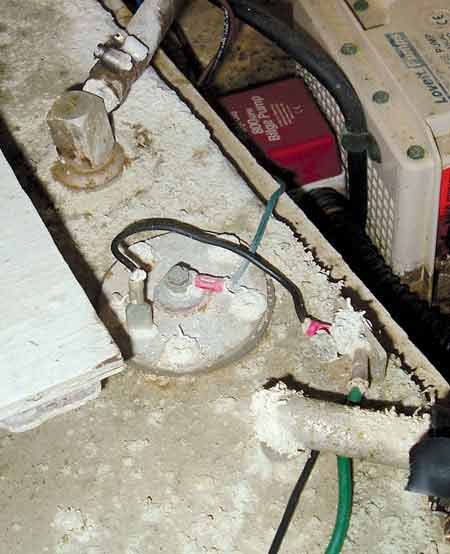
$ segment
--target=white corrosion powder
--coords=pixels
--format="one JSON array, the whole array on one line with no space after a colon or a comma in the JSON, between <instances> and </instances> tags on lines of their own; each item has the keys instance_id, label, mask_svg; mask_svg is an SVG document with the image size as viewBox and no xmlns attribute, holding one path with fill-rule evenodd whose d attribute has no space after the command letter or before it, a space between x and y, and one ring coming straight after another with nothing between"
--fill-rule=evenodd
<instances>
[{"instance_id":1,"label":"white corrosion powder","mask_svg":"<svg viewBox=\"0 0 450 554\"><path fill-rule=\"evenodd\" d=\"M253 395L251 403L251 412L255 419L255 431L258 439L279 454L291 458L299 454L299 445L298 438L293 435L289 426L285 425L279 416L278 405L288 402L289 398L300 393L288 390L285 384L281 382L269 390L260 390Z\"/></svg>"},{"instance_id":2,"label":"white corrosion powder","mask_svg":"<svg viewBox=\"0 0 450 554\"><path fill-rule=\"evenodd\" d=\"M369 345L365 335L369 328L369 324L364 316L364 312L359 312L354 310L349 299L346 299L346 303L345 307L338 309L335 316L329 331L319 331L315 336L311 337L311 341L312 349L315 355L320 361L329 362L335 361L340 356L348 355L352 357L355 351L361 348L369 349Z\"/></svg>"},{"instance_id":3,"label":"white corrosion powder","mask_svg":"<svg viewBox=\"0 0 450 554\"><path fill-rule=\"evenodd\" d=\"M347 299L347 304L346 308L338 310L334 321L330 329L330 334L336 343L337 351L342 355L352 355L357 350L361 348L368 348L368 344L364 333L367 324L364 316L364 312L359 312L354 310L349 299Z\"/></svg>"}]
</instances>

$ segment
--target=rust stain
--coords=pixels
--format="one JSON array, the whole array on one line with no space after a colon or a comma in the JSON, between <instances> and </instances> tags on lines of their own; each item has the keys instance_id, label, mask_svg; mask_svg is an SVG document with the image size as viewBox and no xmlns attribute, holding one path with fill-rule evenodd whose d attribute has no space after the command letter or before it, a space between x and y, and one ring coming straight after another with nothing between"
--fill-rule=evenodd
<instances>
[{"instance_id":1,"label":"rust stain","mask_svg":"<svg viewBox=\"0 0 450 554\"><path fill-rule=\"evenodd\" d=\"M140 124L134 124L132 127L134 131L134 137L136 141L138 148L147 149L151 149L152 143L152 139L149 130Z\"/></svg>"},{"instance_id":2,"label":"rust stain","mask_svg":"<svg viewBox=\"0 0 450 554\"><path fill-rule=\"evenodd\" d=\"M206 149L194 149L193 151L192 158L195 160L202 160L208 156L208 150Z\"/></svg>"}]
</instances>

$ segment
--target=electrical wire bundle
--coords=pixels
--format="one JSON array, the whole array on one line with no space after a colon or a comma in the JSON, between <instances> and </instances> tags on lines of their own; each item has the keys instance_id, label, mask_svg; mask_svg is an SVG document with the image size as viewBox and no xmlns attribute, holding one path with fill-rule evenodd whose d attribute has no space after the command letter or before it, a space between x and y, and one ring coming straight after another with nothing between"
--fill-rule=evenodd
<instances>
[{"instance_id":1,"label":"electrical wire bundle","mask_svg":"<svg viewBox=\"0 0 450 554\"><path fill-rule=\"evenodd\" d=\"M129 225L113 239L111 246L112 252L116 259L131 271L141 268L121 251L120 246L123 241L136 234L144 232L163 231L171 232L186 236L201 243L222 248L234 253L250 262L276 281L288 291L292 298L298 319L301 323L308 317L302 293L295 283L286 276L278 269L255 252L251 252L249 248L231 242L217 236L213 233L176 220L165 218L151 218L138 221Z\"/></svg>"},{"instance_id":2,"label":"electrical wire bundle","mask_svg":"<svg viewBox=\"0 0 450 554\"><path fill-rule=\"evenodd\" d=\"M309 218L319 227L326 238L342 255L344 259L389 311L399 324L407 331L411 338L438 367L440 372L447 380L450 376L448 366L450 351L450 316L440 313L437 308L432 308L405 285L386 263L363 229L353 220L351 208L347 199L330 187L312 191L301 200L301 207Z\"/></svg>"}]
</instances>

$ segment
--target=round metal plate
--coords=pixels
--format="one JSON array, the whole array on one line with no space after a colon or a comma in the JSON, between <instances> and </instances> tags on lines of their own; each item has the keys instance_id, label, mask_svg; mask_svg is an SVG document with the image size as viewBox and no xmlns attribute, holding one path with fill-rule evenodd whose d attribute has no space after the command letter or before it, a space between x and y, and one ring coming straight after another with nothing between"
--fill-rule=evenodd
<instances>
[{"instance_id":1,"label":"round metal plate","mask_svg":"<svg viewBox=\"0 0 450 554\"><path fill-rule=\"evenodd\" d=\"M133 365L159 375L182 375L208 371L230 364L241 358L257 345L269 324L275 301L274 287L271 281L267 279L262 271L250 264L241 281L240 286L234 293L227 288L230 277L240 265L242 258L228 251L196 242L186 237L174 234L164 234L135 244L130 247L131 254L141 267L149 272L146 287L146 296L153 307L153 317L159 333L150 342L144 354L134 355L130 350L131 341L127 332L125 312L127 301L129 271L121 264L115 263L104 278L100 312L125 355ZM176 312L165 310L157 303L153 303L155 289L172 266L183 263L199 273L224 279L225 286L223 292L201 291L204 296L197 310Z\"/></svg>"}]
</instances>

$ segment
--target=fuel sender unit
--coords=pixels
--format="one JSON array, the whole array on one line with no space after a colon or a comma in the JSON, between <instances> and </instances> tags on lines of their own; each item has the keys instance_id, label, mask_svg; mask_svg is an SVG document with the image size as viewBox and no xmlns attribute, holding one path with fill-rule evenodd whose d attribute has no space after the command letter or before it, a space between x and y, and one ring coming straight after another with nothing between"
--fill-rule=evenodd
<instances>
[{"instance_id":1,"label":"fuel sender unit","mask_svg":"<svg viewBox=\"0 0 450 554\"><path fill-rule=\"evenodd\" d=\"M101 315L105 321L109 321L112 332L133 366L156 374L167 375L179 375L203 372L233 363L255 347L269 324L275 301L273 284L258 267L250 264L236 286L232 279L241 261L238 255L217 247L193 241L188 236L166 233L128 246L127 255L137 269L131 270L117 261L104 279Z\"/></svg>"}]
</instances>

